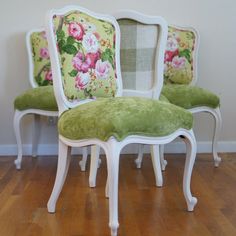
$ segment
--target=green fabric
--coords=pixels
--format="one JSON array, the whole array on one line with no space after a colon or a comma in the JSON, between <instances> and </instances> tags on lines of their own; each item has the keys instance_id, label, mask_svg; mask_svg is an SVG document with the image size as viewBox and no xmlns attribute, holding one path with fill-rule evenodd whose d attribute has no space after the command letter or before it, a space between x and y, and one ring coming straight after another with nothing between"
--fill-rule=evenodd
<instances>
[{"instance_id":1,"label":"green fabric","mask_svg":"<svg viewBox=\"0 0 236 236\"><path fill-rule=\"evenodd\" d=\"M32 109L37 109L51 111L56 111L58 110L56 101L54 95L53 87L51 86L42 86L44 87L39 87L31 89L28 90L21 95L20 95L15 99L14 104L15 109L21 110Z\"/></svg>"},{"instance_id":2,"label":"green fabric","mask_svg":"<svg viewBox=\"0 0 236 236\"><path fill-rule=\"evenodd\" d=\"M161 94L159 98L160 101L170 103L168 99L162 94Z\"/></svg>"},{"instance_id":3,"label":"green fabric","mask_svg":"<svg viewBox=\"0 0 236 236\"><path fill-rule=\"evenodd\" d=\"M209 91L195 86L183 85L175 85L171 84L169 85L164 85L162 91L162 95L163 95L168 99L170 103L174 104L183 108L188 109L196 107L205 106L213 108L217 108L220 104L220 100L219 97Z\"/></svg>"},{"instance_id":4,"label":"green fabric","mask_svg":"<svg viewBox=\"0 0 236 236\"><path fill-rule=\"evenodd\" d=\"M186 110L169 103L151 99L136 97L117 97L115 98L102 98L93 102L87 103L67 111L63 113L59 119L58 126L59 133L63 136L70 139L75 140L95 138L105 141L109 139L109 137L114 136L119 142L129 135L140 135L152 137L169 135L180 128L191 129L193 124L193 118L191 113Z\"/></svg>"}]
</instances>

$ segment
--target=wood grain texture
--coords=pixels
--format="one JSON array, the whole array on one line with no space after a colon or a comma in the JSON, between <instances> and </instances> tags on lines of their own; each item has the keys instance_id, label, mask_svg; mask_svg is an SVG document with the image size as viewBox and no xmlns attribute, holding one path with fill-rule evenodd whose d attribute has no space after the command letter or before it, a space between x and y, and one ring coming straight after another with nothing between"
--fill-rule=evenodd
<instances>
[{"instance_id":1,"label":"wood grain texture","mask_svg":"<svg viewBox=\"0 0 236 236\"><path fill-rule=\"evenodd\" d=\"M150 156L145 156L142 167L139 171L135 167L133 155L122 155L120 163L119 194L119 236L156 236L160 235L177 236L183 235L198 236L206 236L210 235L219 236L223 235L232 236L236 235L236 154L222 154L223 160L219 168L214 168L211 156L207 154L202 154L197 156L192 178L192 193L198 198L198 202L193 213L186 212L186 205L182 191L182 179L184 164L184 155L165 155L168 162L167 171L163 172L164 184L162 188L155 187L155 181ZM80 157L73 157L64 187L59 198L55 214L49 214L45 208L53 186L56 171L57 157L44 157L35 158L23 157L22 170L17 171L13 163L15 157L0 157L0 235L9 236L68 236L105 236L110 235L108 224L108 201L105 197L106 165L104 156L102 158L102 165L98 171L97 188L88 188L88 171L81 172L79 166Z\"/></svg>"}]
</instances>

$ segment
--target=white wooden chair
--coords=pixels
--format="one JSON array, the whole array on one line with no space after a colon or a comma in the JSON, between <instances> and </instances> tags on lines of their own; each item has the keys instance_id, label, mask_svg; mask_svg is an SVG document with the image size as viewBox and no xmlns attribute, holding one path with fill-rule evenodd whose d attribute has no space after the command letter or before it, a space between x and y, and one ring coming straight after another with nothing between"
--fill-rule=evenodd
<instances>
[{"instance_id":1,"label":"white wooden chair","mask_svg":"<svg viewBox=\"0 0 236 236\"><path fill-rule=\"evenodd\" d=\"M107 194L109 198L109 225L113 236L117 235L118 224L118 185L119 157L122 148L130 143L151 144L153 148L153 164L155 169L157 185L162 186L162 179L159 156L158 145L168 143L180 135L184 135L187 146L186 162L184 176L184 193L188 206L188 210L192 211L197 201L192 195L190 189L191 175L196 153L196 144L194 135L192 131L192 114L174 105L154 100L159 97L158 90L152 90L152 98L122 97L122 84L120 68L120 32L118 22L111 16L98 14L77 6L68 6L62 9L49 11L46 18L46 30L48 38L51 63L54 81L53 85L59 110L58 130L59 134L59 151L57 172L54 186L48 204L48 212L55 213L56 203L64 183L69 168L70 158L67 154L68 147L81 147L95 145L102 147L106 154L108 174ZM163 18L157 17L151 17L146 23L158 25L159 30L157 47L156 68L158 79L161 85L163 80L164 52L167 34L167 25ZM58 28L55 26L59 20Z\"/></svg>"},{"instance_id":2,"label":"white wooden chair","mask_svg":"<svg viewBox=\"0 0 236 236\"><path fill-rule=\"evenodd\" d=\"M168 37L165 55L164 85L161 94L167 98L169 102L176 105L189 110L193 114L202 113L202 112L210 114L214 120L214 131L212 143L212 153L215 167L218 167L221 160L217 152L218 141L222 125L222 121L220 109L220 98L216 95L208 90L196 86L198 75L197 70L199 42L200 38L198 31L191 27L183 27L170 25L168 28ZM143 146L140 146L139 151L139 155L136 161L137 169L141 167L143 155ZM164 145L161 149L161 160L162 170L165 170L167 162L164 158Z\"/></svg>"},{"instance_id":3,"label":"white wooden chair","mask_svg":"<svg viewBox=\"0 0 236 236\"><path fill-rule=\"evenodd\" d=\"M58 117L58 110L56 102L54 95L52 84L52 76L48 46L45 29L41 28L30 30L26 35L26 45L28 57L29 71L29 81L32 88L17 97L14 102L15 111L14 118L14 129L17 143L18 151L17 159L15 160L15 164L17 169L21 169L22 156L23 154L22 148L21 133L20 124L22 119L25 115L32 114L34 118L34 126L32 138L32 155L33 157L37 156L37 152L38 142L40 134L40 115L51 117ZM83 147L83 160L87 159L87 149ZM83 171L83 162L80 163Z\"/></svg>"}]
</instances>

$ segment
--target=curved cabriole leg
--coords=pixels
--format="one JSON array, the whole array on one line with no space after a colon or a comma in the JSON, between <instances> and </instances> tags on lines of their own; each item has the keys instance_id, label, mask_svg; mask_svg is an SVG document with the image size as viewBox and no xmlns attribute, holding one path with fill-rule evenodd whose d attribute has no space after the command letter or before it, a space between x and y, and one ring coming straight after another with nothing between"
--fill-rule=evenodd
<instances>
[{"instance_id":1,"label":"curved cabriole leg","mask_svg":"<svg viewBox=\"0 0 236 236\"><path fill-rule=\"evenodd\" d=\"M108 181L107 185L109 186L109 226L111 230L111 236L117 236L117 231L119 226L118 219L118 183L119 165L119 161L120 151L119 142L118 142L113 138L111 138L107 143L107 147L105 151L106 153L107 162L108 176Z\"/></svg>"},{"instance_id":2,"label":"curved cabriole leg","mask_svg":"<svg viewBox=\"0 0 236 236\"><path fill-rule=\"evenodd\" d=\"M35 157L37 156L38 143L40 132L40 115L36 114L32 115L34 116L34 125L33 130L32 145L32 156Z\"/></svg>"},{"instance_id":3,"label":"curved cabriole leg","mask_svg":"<svg viewBox=\"0 0 236 236\"><path fill-rule=\"evenodd\" d=\"M99 160L100 147L95 145L94 144L91 148L91 158L90 169L89 182L89 186L91 187L95 187L96 185L96 181L97 171L99 164L100 158Z\"/></svg>"},{"instance_id":4,"label":"curved cabriole leg","mask_svg":"<svg viewBox=\"0 0 236 236\"><path fill-rule=\"evenodd\" d=\"M51 195L47 204L48 212L50 213L54 213L55 211L56 205L59 195L61 191L67 175L68 170L71 157L72 156L68 155L68 146L65 144L60 140L59 139L59 144L58 161L56 177L53 189Z\"/></svg>"},{"instance_id":5,"label":"curved cabriole leg","mask_svg":"<svg viewBox=\"0 0 236 236\"><path fill-rule=\"evenodd\" d=\"M21 118L22 118L24 114L21 112L17 110L15 110L14 117L14 130L16 138L17 143L17 147L18 151L17 158L14 162L16 166L16 169L21 169L22 155L22 143L21 139L20 128Z\"/></svg>"},{"instance_id":6,"label":"curved cabriole leg","mask_svg":"<svg viewBox=\"0 0 236 236\"><path fill-rule=\"evenodd\" d=\"M135 160L135 161L136 166L139 170L141 167L143 156L144 145L143 144L139 144L138 147L138 156Z\"/></svg>"},{"instance_id":7,"label":"curved cabriole leg","mask_svg":"<svg viewBox=\"0 0 236 236\"><path fill-rule=\"evenodd\" d=\"M156 186L161 187L163 186L163 181L161 168L160 161L160 154L159 145L151 145L151 154L152 160L154 171L156 182Z\"/></svg>"},{"instance_id":8,"label":"curved cabriole leg","mask_svg":"<svg viewBox=\"0 0 236 236\"><path fill-rule=\"evenodd\" d=\"M196 154L196 141L194 135L192 131L190 131L189 135L184 136L187 138L182 139L185 141L186 145L186 156L184 172L183 183L183 190L184 194L187 204L188 211L193 211L195 206L197 202L197 198L193 197L191 193L191 189L190 186L191 182L191 178L193 167L195 162Z\"/></svg>"},{"instance_id":9,"label":"curved cabriole leg","mask_svg":"<svg viewBox=\"0 0 236 236\"><path fill-rule=\"evenodd\" d=\"M82 150L82 159L79 163L81 170L81 171L85 171L86 170L86 166L88 154L88 148L87 147L83 147Z\"/></svg>"},{"instance_id":10,"label":"curved cabriole leg","mask_svg":"<svg viewBox=\"0 0 236 236\"><path fill-rule=\"evenodd\" d=\"M167 162L164 158L164 145L160 145L160 157L161 167L162 171L166 171L165 170L167 163Z\"/></svg>"},{"instance_id":11,"label":"curved cabriole leg","mask_svg":"<svg viewBox=\"0 0 236 236\"><path fill-rule=\"evenodd\" d=\"M212 149L214 161L215 167L218 167L220 162L221 162L221 158L218 156L217 149L218 142L220 131L221 131L222 123L221 113L219 108L215 108L213 113L212 113L215 119L215 126L213 140L212 145Z\"/></svg>"}]
</instances>

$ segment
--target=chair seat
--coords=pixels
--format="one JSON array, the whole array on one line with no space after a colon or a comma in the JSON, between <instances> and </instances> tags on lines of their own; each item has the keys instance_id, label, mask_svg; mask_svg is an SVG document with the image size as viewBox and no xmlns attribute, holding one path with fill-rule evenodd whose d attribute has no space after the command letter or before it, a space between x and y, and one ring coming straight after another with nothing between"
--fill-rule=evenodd
<instances>
[{"instance_id":1,"label":"chair seat","mask_svg":"<svg viewBox=\"0 0 236 236\"><path fill-rule=\"evenodd\" d=\"M178 85L171 84L167 85L164 85L162 91L162 95L164 95L169 101L171 103L186 109L190 109L196 107L205 106L213 108L217 108L220 104L220 100L219 97L209 91L195 86L183 85Z\"/></svg>"},{"instance_id":2,"label":"chair seat","mask_svg":"<svg viewBox=\"0 0 236 236\"><path fill-rule=\"evenodd\" d=\"M157 137L169 135L180 128L191 129L193 124L193 118L190 112L172 104L151 99L136 97L119 97L115 98L107 98L99 99L93 102L87 103L64 112L59 118L58 125L59 134L69 139L76 140L93 138L97 138L106 142L112 135L119 141L130 135L139 135L152 137L159 136Z\"/></svg>"},{"instance_id":3,"label":"chair seat","mask_svg":"<svg viewBox=\"0 0 236 236\"><path fill-rule=\"evenodd\" d=\"M54 95L53 86L40 86L42 87L33 88L28 90L22 94L16 97L14 104L15 109L21 110L21 111L29 109L37 109L51 111L57 111L58 109L56 101Z\"/></svg>"},{"instance_id":4,"label":"chair seat","mask_svg":"<svg viewBox=\"0 0 236 236\"><path fill-rule=\"evenodd\" d=\"M159 100L163 102L165 102L170 103L168 99L162 94L160 94Z\"/></svg>"}]
</instances>

